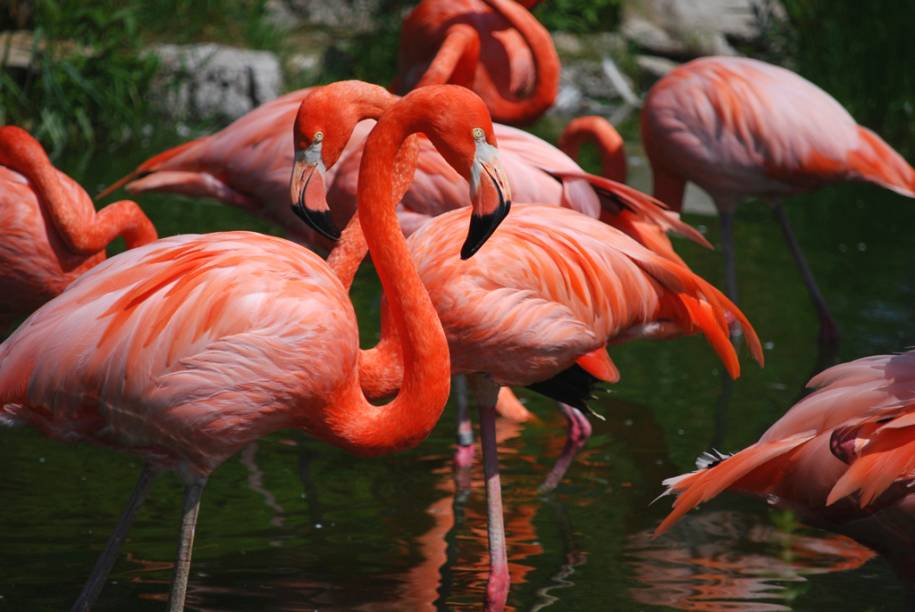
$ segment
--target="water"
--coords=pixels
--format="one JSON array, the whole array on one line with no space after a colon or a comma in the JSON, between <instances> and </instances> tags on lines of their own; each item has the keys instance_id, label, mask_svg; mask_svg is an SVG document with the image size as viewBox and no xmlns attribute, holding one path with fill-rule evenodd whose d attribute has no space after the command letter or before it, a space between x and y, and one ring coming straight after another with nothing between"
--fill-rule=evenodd
<instances>
[{"instance_id":1,"label":"water","mask_svg":"<svg viewBox=\"0 0 915 612\"><path fill-rule=\"evenodd\" d=\"M814 313L777 227L764 205L749 203L740 208L736 233L741 303L766 345L767 368L746 362L743 378L723 389L720 367L709 347L698 337L612 348L623 379L593 405L608 421L593 420L594 436L555 494L541 498L535 491L562 446L564 422L550 402L523 392L543 423L499 425L512 586L509 604L518 610L641 610L671 607L694 610L850 610L899 608L904 596L885 562L845 539L798 525L791 515L769 510L764 501L726 495L685 518L668 536L652 542L646 535L668 511L669 499L650 505L665 477L691 469L695 456L712 446L733 451L753 441L802 394L803 384L819 366ZM451 472L453 413L451 406L430 439L411 452L383 459L359 459L290 431L271 436L217 470L203 496L187 608L222 610L401 609L478 608L486 580L485 507L479 465L470 494L456 501ZM139 474L139 461L107 450L52 442L30 428L2 431L0 503L0 610L56 610L68 607L76 597ZM915 291L915 257L908 228L915 226L915 205L906 199L870 186L845 184L789 201L787 210L844 335L837 360L905 349L913 343L915 323L910 315ZM178 528L181 488L176 478L166 474L155 484L96 608L100 610L160 610L166 601ZM243 213L213 203L168 196L148 196L141 201L163 235L244 228L271 231ZM94 191L177 139L159 138L138 148L64 159L60 166ZM367 346L376 337L377 281L364 267L353 291ZM721 285L720 255L680 241L681 253L700 274ZM689 214L686 220L706 228L711 241L718 242L716 218Z\"/></svg>"}]
</instances>

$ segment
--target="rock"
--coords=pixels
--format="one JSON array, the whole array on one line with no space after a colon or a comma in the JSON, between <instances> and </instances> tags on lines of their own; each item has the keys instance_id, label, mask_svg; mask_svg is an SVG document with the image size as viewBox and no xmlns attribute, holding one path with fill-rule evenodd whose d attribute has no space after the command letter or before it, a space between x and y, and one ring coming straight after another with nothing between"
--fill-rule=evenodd
<instances>
[{"instance_id":1,"label":"rock","mask_svg":"<svg viewBox=\"0 0 915 612\"><path fill-rule=\"evenodd\" d=\"M731 43L757 41L761 35L761 24L768 18L777 18L783 14L781 7L775 0L631 0L625 5L622 30L625 37L640 47L655 54L684 59L701 55L737 54Z\"/></svg>"},{"instance_id":2,"label":"rock","mask_svg":"<svg viewBox=\"0 0 915 612\"><path fill-rule=\"evenodd\" d=\"M610 115L627 100L637 102L627 79L615 67L612 57L621 55L625 52L626 42L620 35L615 33L573 34L554 31L551 35L561 60L561 70L559 91L551 112L560 116L586 114Z\"/></svg>"},{"instance_id":3,"label":"rock","mask_svg":"<svg viewBox=\"0 0 915 612\"><path fill-rule=\"evenodd\" d=\"M637 55L635 58L636 64L642 75L652 82L658 80L680 64L664 57L648 55Z\"/></svg>"},{"instance_id":4,"label":"rock","mask_svg":"<svg viewBox=\"0 0 915 612\"><path fill-rule=\"evenodd\" d=\"M369 31L375 29L378 15L382 12L383 0L335 0L331 2L324 0L270 0L267 5L268 14L272 23L283 26L288 24L294 26L305 24L322 27L353 31Z\"/></svg>"},{"instance_id":5,"label":"rock","mask_svg":"<svg viewBox=\"0 0 915 612\"><path fill-rule=\"evenodd\" d=\"M160 71L153 91L163 91L163 96L156 104L169 115L178 119L216 117L234 119L248 112L260 104L278 97L282 89L283 81L279 60L270 52L248 50L213 44L172 45L164 44L153 47L152 52L160 59Z\"/></svg>"}]
</instances>

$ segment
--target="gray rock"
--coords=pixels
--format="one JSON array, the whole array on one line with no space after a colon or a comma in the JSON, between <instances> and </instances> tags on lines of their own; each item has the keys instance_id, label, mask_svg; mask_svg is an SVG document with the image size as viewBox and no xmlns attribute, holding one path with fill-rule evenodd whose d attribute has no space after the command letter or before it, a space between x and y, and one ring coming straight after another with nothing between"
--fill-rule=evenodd
<instances>
[{"instance_id":1,"label":"gray rock","mask_svg":"<svg viewBox=\"0 0 915 612\"><path fill-rule=\"evenodd\" d=\"M376 18L382 8L382 0L270 0L267 5L269 17L274 24L295 26L304 24L353 31L368 31L376 28Z\"/></svg>"},{"instance_id":2,"label":"gray rock","mask_svg":"<svg viewBox=\"0 0 915 612\"><path fill-rule=\"evenodd\" d=\"M718 54L736 54L729 41L754 41L760 36L762 20L780 17L783 12L776 0L629 0L625 7L622 31L626 37L642 48L660 55L683 57Z\"/></svg>"},{"instance_id":3,"label":"gray rock","mask_svg":"<svg viewBox=\"0 0 915 612\"><path fill-rule=\"evenodd\" d=\"M633 95L628 80L617 70L606 70L604 63L613 64L612 57L622 55L625 51L626 42L618 33L572 34L554 31L551 35L560 57L562 66L559 91L551 113L561 116L584 114L612 114L628 99L632 102Z\"/></svg>"},{"instance_id":4,"label":"gray rock","mask_svg":"<svg viewBox=\"0 0 915 612\"><path fill-rule=\"evenodd\" d=\"M283 81L279 60L270 52L241 49L213 44L174 45L164 44L156 46L151 50L160 59L160 71L154 91L163 93L156 104L167 114L178 119L216 117L231 119L237 118L263 103L278 97L282 89Z\"/></svg>"},{"instance_id":5,"label":"gray rock","mask_svg":"<svg viewBox=\"0 0 915 612\"><path fill-rule=\"evenodd\" d=\"M645 55L637 55L635 58L636 64L640 71L652 81L659 79L680 64L664 57Z\"/></svg>"}]
</instances>

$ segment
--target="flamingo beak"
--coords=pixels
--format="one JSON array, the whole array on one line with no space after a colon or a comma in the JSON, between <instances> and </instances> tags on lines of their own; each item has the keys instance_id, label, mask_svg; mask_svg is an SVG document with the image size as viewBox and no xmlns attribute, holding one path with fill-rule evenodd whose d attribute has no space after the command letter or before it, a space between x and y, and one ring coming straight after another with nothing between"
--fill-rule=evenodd
<instances>
[{"instance_id":1,"label":"flamingo beak","mask_svg":"<svg viewBox=\"0 0 915 612\"><path fill-rule=\"evenodd\" d=\"M461 259L465 260L473 256L493 233L510 211L511 199L509 184L495 154L493 147L486 160L480 159L479 154L474 161L471 180L471 193L472 211L468 235L461 249Z\"/></svg>"},{"instance_id":2,"label":"flamingo beak","mask_svg":"<svg viewBox=\"0 0 915 612\"><path fill-rule=\"evenodd\" d=\"M320 148L316 160L310 148L305 150L296 150L290 186L290 195L292 203L292 211L303 221L317 232L328 239L335 240L340 239L340 231L335 225L332 219L330 210L326 200L326 189L324 165L320 158Z\"/></svg>"}]
</instances>

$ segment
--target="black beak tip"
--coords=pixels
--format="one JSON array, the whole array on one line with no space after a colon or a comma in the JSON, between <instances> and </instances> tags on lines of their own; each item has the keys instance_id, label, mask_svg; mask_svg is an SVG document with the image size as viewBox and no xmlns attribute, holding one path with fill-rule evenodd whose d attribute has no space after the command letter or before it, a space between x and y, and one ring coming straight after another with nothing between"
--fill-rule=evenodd
<instances>
[{"instance_id":1,"label":"black beak tip","mask_svg":"<svg viewBox=\"0 0 915 612\"><path fill-rule=\"evenodd\" d=\"M318 212L310 210L304 206L300 205L293 205L291 208L296 216L321 235L328 239L336 241L340 238L341 233L332 220L330 211L324 211Z\"/></svg>"},{"instance_id":2,"label":"black beak tip","mask_svg":"<svg viewBox=\"0 0 915 612\"><path fill-rule=\"evenodd\" d=\"M506 201L493 213L485 215L471 215L470 228L466 239L461 249L460 256L462 260L466 260L473 256L485 243L508 214L511 206L511 201Z\"/></svg>"}]
</instances>

